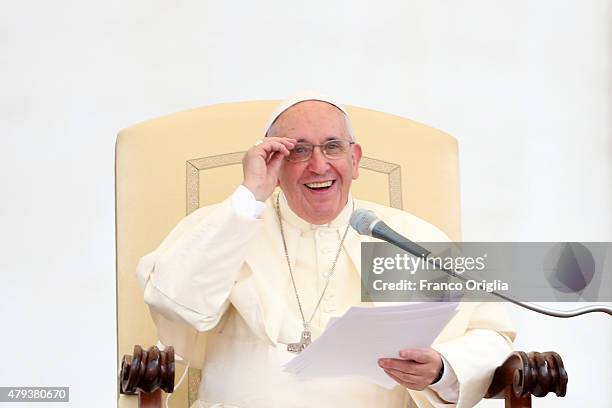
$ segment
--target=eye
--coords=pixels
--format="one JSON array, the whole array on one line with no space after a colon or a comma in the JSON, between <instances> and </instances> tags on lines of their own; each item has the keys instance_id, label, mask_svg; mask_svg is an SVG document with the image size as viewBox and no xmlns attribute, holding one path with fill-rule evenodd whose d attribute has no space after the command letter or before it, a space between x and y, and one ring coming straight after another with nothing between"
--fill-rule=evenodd
<instances>
[{"instance_id":1,"label":"eye","mask_svg":"<svg viewBox=\"0 0 612 408\"><path fill-rule=\"evenodd\" d=\"M343 145L341 141L340 141L333 140L326 143L326 150L331 153L340 151L343 149Z\"/></svg>"},{"instance_id":2,"label":"eye","mask_svg":"<svg viewBox=\"0 0 612 408\"><path fill-rule=\"evenodd\" d=\"M308 152L309 151L308 146L301 144L296 144L293 150L294 153L297 154L303 154Z\"/></svg>"}]
</instances>

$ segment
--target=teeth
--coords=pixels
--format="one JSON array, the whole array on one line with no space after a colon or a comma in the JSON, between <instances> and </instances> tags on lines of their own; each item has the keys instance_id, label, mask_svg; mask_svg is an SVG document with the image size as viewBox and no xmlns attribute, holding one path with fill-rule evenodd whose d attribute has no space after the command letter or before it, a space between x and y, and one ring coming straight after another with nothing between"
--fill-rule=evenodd
<instances>
[{"instance_id":1,"label":"teeth","mask_svg":"<svg viewBox=\"0 0 612 408\"><path fill-rule=\"evenodd\" d=\"M306 187L307 186L310 188L321 188L328 187L332 185L332 181L325 181L327 182L311 183L306 183Z\"/></svg>"}]
</instances>

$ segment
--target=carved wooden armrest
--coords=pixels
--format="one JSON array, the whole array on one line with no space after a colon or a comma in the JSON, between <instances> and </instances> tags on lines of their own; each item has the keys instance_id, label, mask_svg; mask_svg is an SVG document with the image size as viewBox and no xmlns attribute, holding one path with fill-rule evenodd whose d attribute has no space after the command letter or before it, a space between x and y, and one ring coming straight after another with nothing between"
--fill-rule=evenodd
<instances>
[{"instance_id":1,"label":"carved wooden armrest","mask_svg":"<svg viewBox=\"0 0 612 408\"><path fill-rule=\"evenodd\" d=\"M531 407L531 396L542 397L553 391L559 397L565 397L568 378L561 358L556 352L533 352L527 353L520 351L515 351L495 371L492 383L484 398L505 398L505 408L526 408Z\"/></svg>"},{"instance_id":2,"label":"carved wooden armrest","mask_svg":"<svg viewBox=\"0 0 612 408\"><path fill-rule=\"evenodd\" d=\"M491 384L484 398L505 398L505 408L531 408L531 396L542 397L553 391L559 397L565 396L568 379L561 357L556 352L533 352L527 353L518 351L511 354L496 370ZM170 345L165 351L160 351L155 345L145 352L136 344L133 355L124 355L119 376L120 394L139 395L139 408L156 408L161 407L161 390L169 393L173 392L174 386L175 369L174 350Z\"/></svg>"},{"instance_id":3,"label":"carved wooden armrest","mask_svg":"<svg viewBox=\"0 0 612 408\"><path fill-rule=\"evenodd\" d=\"M174 389L175 368L174 349L170 346L161 352L155 345L145 351L138 344L134 348L133 356L127 355L123 356L119 377L119 390L121 394L133 395L138 394L139 398L139 407L144 408L161 408L161 391L168 393L172 393Z\"/></svg>"}]
</instances>

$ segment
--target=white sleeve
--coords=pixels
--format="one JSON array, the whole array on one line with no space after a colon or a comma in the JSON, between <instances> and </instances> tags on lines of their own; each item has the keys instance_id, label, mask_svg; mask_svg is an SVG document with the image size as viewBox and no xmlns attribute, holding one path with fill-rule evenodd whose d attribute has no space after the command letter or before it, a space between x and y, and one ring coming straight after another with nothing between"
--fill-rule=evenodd
<instances>
[{"instance_id":1,"label":"white sleeve","mask_svg":"<svg viewBox=\"0 0 612 408\"><path fill-rule=\"evenodd\" d=\"M248 189L239 187L233 195L219 205L199 209L183 219L164 240L156 250L140 259L137 269L137 277L144 291L144 299L154 313L158 313L168 320L185 323L201 332L212 329L218 322L229 305L229 295L243 266L249 241L256 235L263 221L255 218L261 210L255 199L250 215L244 213L246 207L241 203L235 209L234 202L244 203L240 196L248 196Z\"/></svg>"},{"instance_id":2,"label":"white sleeve","mask_svg":"<svg viewBox=\"0 0 612 408\"><path fill-rule=\"evenodd\" d=\"M452 368L457 380L458 390L454 396L451 389L444 389L441 393L435 389L437 384L424 389L424 393L431 404L437 408L470 408L477 404L484 395L490 383L496 367L501 364L512 350L512 342L503 334L494 330L478 329L472 329L462 336L445 343L434 346L437 351L441 353Z\"/></svg>"},{"instance_id":3,"label":"white sleeve","mask_svg":"<svg viewBox=\"0 0 612 408\"><path fill-rule=\"evenodd\" d=\"M453 369L445 358L441 355L444 368L442 377L435 383L430 385L429 388L436 392L440 398L447 402L454 403L458 402L459 392L459 385L457 377Z\"/></svg>"},{"instance_id":4,"label":"white sleeve","mask_svg":"<svg viewBox=\"0 0 612 408\"><path fill-rule=\"evenodd\" d=\"M241 184L234 192L231 197L232 206L236 214L246 218L258 218L265 208L265 203L256 200L255 196L248 188Z\"/></svg>"}]
</instances>

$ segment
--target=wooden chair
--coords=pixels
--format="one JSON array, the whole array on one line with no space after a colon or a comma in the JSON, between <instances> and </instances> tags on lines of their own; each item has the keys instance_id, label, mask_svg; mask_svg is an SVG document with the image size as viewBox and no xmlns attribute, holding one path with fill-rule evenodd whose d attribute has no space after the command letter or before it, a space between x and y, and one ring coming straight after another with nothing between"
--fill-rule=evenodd
<instances>
[{"instance_id":1,"label":"wooden chair","mask_svg":"<svg viewBox=\"0 0 612 408\"><path fill-rule=\"evenodd\" d=\"M120 132L116 146L116 213L118 357L131 353L135 344L149 345L156 344L157 336L135 276L136 265L140 257L154 249L181 218L201 206L218 202L229 196L242 180L241 158L244 151L263 135L266 119L278 101L255 101L215 105L174 114L138 124ZM355 197L403 209L420 217L439 227L453 240L461 239L458 152L456 140L443 132L401 117L356 107L347 106L356 136L364 151L359 179L354 183L353 192ZM200 375L199 371L191 370L187 387L182 387L172 401L172 406L185 408L196 398ZM136 399L123 395L118 398L120 407L136 406Z\"/></svg>"}]
</instances>

